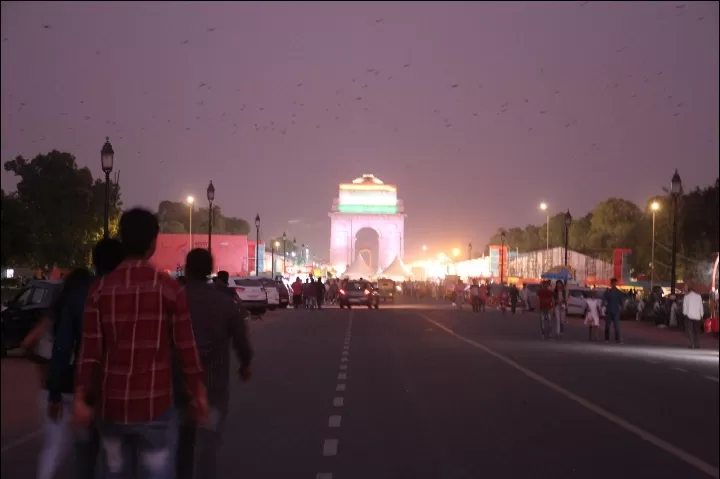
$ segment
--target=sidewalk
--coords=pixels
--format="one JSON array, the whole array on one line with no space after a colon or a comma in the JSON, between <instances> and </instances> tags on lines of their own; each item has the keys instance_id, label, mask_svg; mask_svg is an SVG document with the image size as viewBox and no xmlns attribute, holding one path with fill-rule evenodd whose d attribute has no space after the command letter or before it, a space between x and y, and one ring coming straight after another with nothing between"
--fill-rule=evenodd
<instances>
[{"instance_id":1,"label":"sidewalk","mask_svg":"<svg viewBox=\"0 0 720 479\"><path fill-rule=\"evenodd\" d=\"M655 324L646 321L622 320L620 324L621 335L624 341L638 344L657 345L662 345L670 347L685 347L689 346L689 339L684 329L676 328L658 328ZM701 349L718 350L719 346L718 340L711 335L703 333L700 338L700 343ZM573 317L569 319L571 324L583 326L583 318ZM600 328L600 336L602 337L604 333L604 321L601 321ZM611 336L613 333L611 326Z\"/></svg>"}]
</instances>

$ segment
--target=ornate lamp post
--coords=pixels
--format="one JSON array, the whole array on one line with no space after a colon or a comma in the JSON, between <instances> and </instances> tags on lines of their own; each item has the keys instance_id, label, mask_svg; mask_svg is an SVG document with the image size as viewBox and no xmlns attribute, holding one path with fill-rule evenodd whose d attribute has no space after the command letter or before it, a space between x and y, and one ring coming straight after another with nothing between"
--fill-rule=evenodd
<instances>
[{"instance_id":1,"label":"ornate lamp post","mask_svg":"<svg viewBox=\"0 0 720 479\"><path fill-rule=\"evenodd\" d=\"M677 260L677 233L679 210L679 199L682 193L682 183L677 168L671 180L671 187L670 192L673 203L672 245L671 278L671 295L675 295L677 278L676 276Z\"/></svg>"},{"instance_id":2,"label":"ornate lamp post","mask_svg":"<svg viewBox=\"0 0 720 479\"><path fill-rule=\"evenodd\" d=\"M105 174L105 190L104 213L104 238L109 238L109 218L110 196L110 174L113 170L114 158L114 150L107 136L106 140L101 150L101 163L102 169Z\"/></svg>"},{"instance_id":3,"label":"ornate lamp post","mask_svg":"<svg viewBox=\"0 0 720 479\"><path fill-rule=\"evenodd\" d=\"M274 269L275 265L274 260L275 252L279 247L280 246L278 241L274 241L271 248L271 275L274 279L275 274L274 273Z\"/></svg>"},{"instance_id":4,"label":"ornate lamp post","mask_svg":"<svg viewBox=\"0 0 720 479\"><path fill-rule=\"evenodd\" d=\"M260 224L260 220L259 213L257 213L255 218L256 234L256 256L255 260L256 272L256 276L259 276L259 238Z\"/></svg>"},{"instance_id":5,"label":"ornate lamp post","mask_svg":"<svg viewBox=\"0 0 720 479\"><path fill-rule=\"evenodd\" d=\"M207 189L207 198L209 203L208 218L208 252L211 252L212 231L213 209L213 204L215 196L215 188L211 180Z\"/></svg>"},{"instance_id":6,"label":"ornate lamp post","mask_svg":"<svg viewBox=\"0 0 720 479\"><path fill-rule=\"evenodd\" d=\"M193 238L192 223L194 208L194 197L189 195L186 199L186 203L188 204L189 208L189 250L193 250Z\"/></svg>"},{"instance_id":7,"label":"ornate lamp post","mask_svg":"<svg viewBox=\"0 0 720 479\"><path fill-rule=\"evenodd\" d=\"M504 258L505 244L506 236L505 232L501 232L501 240L500 263L500 285L504 284Z\"/></svg>"},{"instance_id":8,"label":"ornate lamp post","mask_svg":"<svg viewBox=\"0 0 720 479\"><path fill-rule=\"evenodd\" d=\"M286 252L287 236L285 232L283 232L282 241L283 239L283 276L287 275L286 274L286 256L287 256Z\"/></svg>"},{"instance_id":9,"label":"ornate lamp post","mask_svg":"<svg viewBox=\"0 0 720 479\"><path fill-rule=\"evenodd\" d=\"M550 236L549 237L550 229L550 216L548 211L548 205L543 201L539 206L542 211L546 214L546 250L543 256L543 269L548 270L551 265L551 261L548 261L549 251L550 250L549 246L549 242Z\"/></svg>"},{"instance_id":10,"label":"ornate lamp post","mask_svg":"<svg viewBox=\"0 0 720 479\"><path fill-rule=\"evenodd\" d=\"M651 263L650 265L651 269L650 288L651 294L654 288L654 283L655 261L654 262L655 254L655 249L656 227L656 214L660 207L659 203L657 201L653 201L651 205L652 215L652 234L651 257Z\"/></svg>"},{"instance_id":11,"label":"ornate lamp post","mask_svg":"<svg viewBox=\"0 0 720 479\"><path fill-rule=\"evenodd\" d=\"M569 229L572 221L572 217L568 209L564 217L564 266L568 267L568 251L569 233Z\"/></svg>"}]
</instances>

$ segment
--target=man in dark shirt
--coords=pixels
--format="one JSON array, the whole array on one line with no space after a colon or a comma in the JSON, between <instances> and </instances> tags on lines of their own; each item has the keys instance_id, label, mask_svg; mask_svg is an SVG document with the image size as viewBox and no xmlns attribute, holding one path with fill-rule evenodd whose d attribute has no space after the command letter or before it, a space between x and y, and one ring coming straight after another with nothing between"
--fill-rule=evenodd
<instances>
[{"instance_id":1,"label":"man in dark shirt","mask_svg":"<svg viewBox=\"0 0 720 479\"><path fill-rule=\"evenodd\" d=\"M231 342L241 366L238 373L243 383L251 377L251 363L253 355L244 318L246 314L241 303L237 303L224 291L206 281L212 270L212 258L206 249L193 249L187 256L185 269L187 278L186 292L195 339L205 375L210 418L209 422L196 428L194 424L186 424L182 427L178 455L179 460L178 477L212 479L216 478L216 455L220 443L222 427L228 411L230 390L230 358L229 347Z\"/></svg>"},{"instance_id":2,"label":"man in dark shirt","mask_svg":"<svg viewBox=\"0 0 720 479\"><path fill-rule=\"evenodd\" d=\"M610 332L610 325L612 322L613 325L615 341L618 343L623 343L620 334L620 319L622 312L624 300L624 295L617 287L617 279L613 278L611 280L611 288L605 291L604 298L603 298L606 305L605 330L605 342L609 342Z\"/></svg>"}]
</instances>

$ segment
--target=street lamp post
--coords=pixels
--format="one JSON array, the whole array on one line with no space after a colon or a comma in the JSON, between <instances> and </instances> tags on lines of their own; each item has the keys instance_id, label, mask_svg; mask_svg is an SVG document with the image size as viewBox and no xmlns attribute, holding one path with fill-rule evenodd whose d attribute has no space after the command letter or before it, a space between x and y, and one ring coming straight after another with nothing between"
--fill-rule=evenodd
<instances>
[{"instance_id":1,"label":"street lamp post","mask_svg":"<svg viewBox=\"0 0 720 479\"><path fill-rule=\"evenodd\" d=\"M572 221L572 217L568 209L564 217L564 266L568 267L568 253L569 233L569 229Z\"/></svg>"},{"instance_id":2,"label":"street lamp post","mask_svg":"<svg viewBox=\"0 0 720 479\"><path fill-rule=\"evenodd\" d=\"M189 207L189 242L190 242L189 246L189 250L193 250L193 238L192 223L194 208L194 196L189 196L185 199Z\"/></svg>"},{"instance_id":3,"label":"street lamp post","mask_svg":"<svg viewBox=\"0 0 720 479\"><path fill-rule=\"evenodd\" d=\"M285 232L283 232L283 237L282 235L283 243L283 278L286 274L286 252L287 236Z\"/></svg>"},{"instance_id":4,"label":"street lamp post","mask_svg":"<svg viewBox=\"0 0 720 479\"><path fill-rule=\"evenodd\" d=\"M274 269L275 265L274 260L275 251L279 248L279 242L275 241L274 241L272 245L271 252L271 276L274 280L275 275L274 273Z\"/></svg>"},{"instance_id":5,"label":"street lamp post","mask_svg":"<svg viewBox=\"0 0 720 479\"><path fill-rule=\"evenodd\" d=\"M653 201L651 205L652 215L652 234L651 257L651 265L650 290L652 294L654 287L654 283L655 261L654 262L655 255L655 250L656 228L656 214L659 209L660 205L657 201Z\"/></svg>"},{"instance_id":6,"label":"street lamp post","mask_svg":"<svg viewBox=\"0 0 720 479\"><path fill-rule=\"evenodd\" d=\"M259 213L257 213L255 218L256 234L256 256L255 260L256 272L256 276L259 276L259 238L260 224L260 220Z\"/></svg>"},{"instance_id":7,"label":"street lamp post","mask_svg":"<svg viewBox=\"0 0 720 479\"><path fill-rule=\"evenodd\" d=\"M500 263L500 285L504 284L504 256L505 244L506 236L505 232L501 232L501 240Z\"/></svg>"},{"instance_id":8,"label":"street lamp post","mask_svg":"<svg viewBox=\"0 0 720 479\"><path fill-rule=\"evenodd\" d=\"M212 253L211 252L212 231L213 209L213 204L215 196L215 188L211 180L206 191L209 204L208 217L208 252Z\"/></svg>"},{"instance_id":9,"label":"street lamp post","mask_svg":"<svg viewBox=\"0 0 720 479\"><path fill-rule=\"evenodd\" d=\"M671 187L670 191L673 202L673 213L672 236L672 249L671 272L671 295L675 295L677 278L676 276L677 260L677 233L679 210L679 199L682 193L682 183L677 168L671 180Z\"/></svg>"},{"instance_id":10,"label":"street lamp post","mask_svg":"<svg viewBox=\"0 0 720 479\"><path fill-rule=\"evenodd\" d=\"M101 163L102 169L105 174L105 191L104 214L104 231L103 235L106 240L109 236L109 218L110 196L110 174L113 170L114 156L114 150L107 136L106 140L101 150Z\"/></svg>"},{"instance_id":11,"label":"street lamp post","mask_svg":"<svg viewBox=\"0 0 720 479\"><path fill-rule=\"evenodd\" d=\"M470 241L468 244L468 259L469 261L472 260L472 244Z\"/></svg>"},{"instance_id":12,"label":"street lamp post","mask_svg":"<svg viewBox=\"0 0 720 479\"><path fill-rule=\"evenodd\" d=\"M542 266L545 270L549 269L548 258L550 248L549 247L550 241L549 243L550 235L549 237L550 229L550 216L548 212L548 206L544 201L540 205L541 210L546 213L546 251L543 257L543 263L547 263Z\"/></svg>"}]
</instances>

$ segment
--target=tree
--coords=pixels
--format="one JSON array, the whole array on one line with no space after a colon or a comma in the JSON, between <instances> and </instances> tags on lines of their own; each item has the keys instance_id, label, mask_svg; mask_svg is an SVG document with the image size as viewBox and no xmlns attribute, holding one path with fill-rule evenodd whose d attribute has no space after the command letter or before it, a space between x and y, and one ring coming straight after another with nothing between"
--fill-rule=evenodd
<instances>
[{"instance_id":1,"label":"tree","mask_svg":"<svg viewBox=\"0 0 720 479\"><path fill-rule=\"evenodd\" d=\"M6 224L12 235L17 235L28 245L32 245L29 251L23 251L23 246L13 242L8 256L16 261L39 266L57 266L70 267L89 264L91 248L103 236L104 210L104 183L100 180L94 180L88 168L78 168L73 154L54 150L46 154L40 154L30 161L20 156L4 164L5 170L20 178L13 199L18 202L16 206L22 213L22 217ZM114 184L111 196L116 202L111 209L111 225L116 226L119 215L119 186Z\"/></svg>"},{"instance_id":2,"label":"tree","mask_svg":"<svg viewBox=\"0 0 720 479\"><path fill-rule=\"evenodd\" d=\"M0 233L2 236L0 252L0 265L5 266L13 264L21 264L25 262L30 252L30 242L27 227L26 215L24 213L23 206L18 200L16 194L6 195L5 190L0 190L0 199L1 203L0 210Z\"/></svg>"},{"instance_id":3,"label":"tree","mask_svg":"<svg viewBox=\"0 0 720 479\"><path fill-rule=\"evenodd\" d=\"M201 207L191 207L187 204L182 202L161 201L158 208L158 216L162 233L190 233L190 217L192 213L192 234L208 234L209 209ZM249 224L243 219L223 216L220 206L213 205L213 222L212 229L214 234L224 234L247 235L250 230Z\"/></svg>"}]
</instances>

